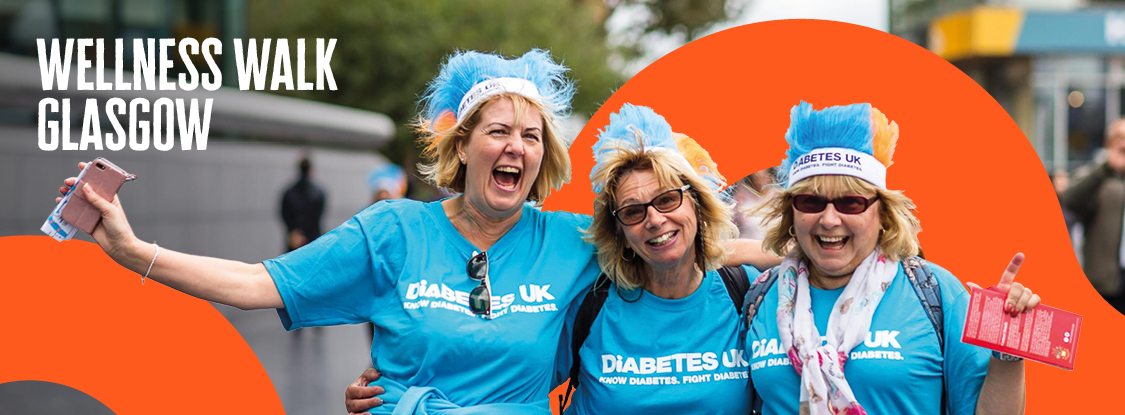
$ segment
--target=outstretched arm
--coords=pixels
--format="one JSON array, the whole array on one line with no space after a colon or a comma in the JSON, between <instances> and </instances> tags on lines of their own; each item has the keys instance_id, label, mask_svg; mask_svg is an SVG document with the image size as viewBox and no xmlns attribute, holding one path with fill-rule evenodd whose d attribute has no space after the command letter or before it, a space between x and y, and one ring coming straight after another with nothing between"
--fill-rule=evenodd
<instances>
[{"instance_id":1,"label":"outstretched arm","mask_svg":"<svg viewBox=\"0 0 1125 415\"><path fill-rule=\"evenodd\" d=\"M765 270L781 264L782 258L762 249L762 240L744 239L733 239L723 242L733 249L732 254L724 261L724 265L729 266L737 266L745 264L749 264L760 270Z\"/></svg>"},{"instance_id":2,"label":"outstretched arm","mask_svg":"<svg viewBox=\"0 0 1125 415\"><path fill-rule=\"evenodd\" d=\"M91 235L101 248L116 262L127 269L142 275L148 272L148 277L180 291L199 298L244 309L273 308L283 308L284 304L270 275L262 264L251 264L223 259L190 255L159 247L159 254L156 245L140 241L131 230L118 197L109 202L85 185L80 189L76 189L73 197L83 197L99 210L102 218ZM64 193L76 182L74 177L64 180L64 187L59 190ZM80 168L84 168L85 163L80 163Z\"/></svg>"},{"instance_id":3,"label":"outstretched arm","mask_svg":"<svg viewBox=\"0 0 1125 415\"><path fill-rule=\"evenodd\" d=\"M1098 205L1097 191L1107 180L1115 174L1115 170L1107 162L1099 165L1087 174L1082 176L1060 195L1060 200L1063 205L1081 217L1085 223L1097 213Z\"/></svg>"}]
</instances>

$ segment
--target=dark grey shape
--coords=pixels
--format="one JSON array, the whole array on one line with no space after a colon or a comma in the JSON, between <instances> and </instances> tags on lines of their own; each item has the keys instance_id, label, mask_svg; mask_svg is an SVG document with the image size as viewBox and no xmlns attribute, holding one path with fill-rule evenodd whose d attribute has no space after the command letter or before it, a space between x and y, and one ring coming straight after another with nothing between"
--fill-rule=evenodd
<instances>
[{"instance_id":1,"label":"dark grey shape","mask_svg":"<svg viewBox=\"0 0 1125 415\"><path fill-rule=\"evenodd\" d=\"M95 398L83 392L65 385L42 381L16 381L0 384L0 415L51 415L65 413L88 415L114 415L115 413Z\"/></svg>"}]
</instances>

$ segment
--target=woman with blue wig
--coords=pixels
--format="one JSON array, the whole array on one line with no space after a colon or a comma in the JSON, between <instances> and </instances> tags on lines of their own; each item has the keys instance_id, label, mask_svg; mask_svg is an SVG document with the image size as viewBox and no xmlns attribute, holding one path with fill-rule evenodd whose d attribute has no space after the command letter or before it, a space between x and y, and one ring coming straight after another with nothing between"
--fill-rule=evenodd
<instances>
[{"instance_id":1,"label":"woman with blue wig","mask_svg":"<svg viewBox=\"0 0 1125 415\"><path fill-rule=\"evenodd\" d=\"M773 224L764 241L766 248L785 256L782 265L760 275L757 284L773 284L763 295L748 294L746 352L751 364L751 377L763 414L925 414L1022 413L1024 405L1023 360L960 342L970 296L953 275L936 265L918 258L920 223L912 212L914 205L902 192L887 189L886 175L898 136L898 126L868 103L817 109L803 102L792 109L791 124L785 137L791 146L777 176L781 191L763 208ZM1008 294L1004 310L1014 316L1039 304L1039 297L1013 279L1024 255L1015 255L996 288ZM915 282L928 276L936 281L937 289L919 289L927 284ZM931 317L922 303L941 310Z\"/></svg>"},{"instance_id":2,"label":"woman with blue wig","mask_svg":"<svg viewBox=\"0 0 1125 415\"><path fill-rule=\"evenodd\" d=\"M590 217L562 212L540 212L526 202L538 203L570 179L570 161L556 121L568 111L574 88L565 67L554 62L545 51L533 50L514 60L470 51L451 55L423 96L417 128L430 163L419 166L424 179L461 195L433 203L399 200L376 203L334 230L296 251L256 264L187 255L140 241L131 230L118 200L108 201L82 189L78 194L100 209L103 219L91 235L110 257L126 268L194 296L244 309L276 308L285 328L373 322L375 334L371 355L382 376L376 387L385 391L378 413L546 413L549 389L562 382L564 360L556 360L568 311L599 275L594 247L584 242L580 230L589 226ZM760 246L749 242L738 252L762 257ZM74 177L63 182L72 187Z\"/></svg>"},{"instance_id":3,"label":"woman with blue wig","mask_svg":"<svg viewBox=\"0 0 1125 415\"><path fill-rule=\"evenodd\" d=\"M746 287L760 272L752 267L719 269L729 253L722 243L737 236L730 205L720 200L719 192L726 183L708 154L688 136L674 133L664 118L648 108L625 104L611 119L594 146L596 163L591 174L592 186L598 193L594 202L594 218L586 237L596 247L601 267L608 280L600 312L589 322L586 340L577 346L579 363L571 373L576 388L569 414L641 413L658 414L700 413L742 415L749 412L748 366L741 353L739 306L735 305L743 296L734 286Z\"/></svg>"}]
</instances>

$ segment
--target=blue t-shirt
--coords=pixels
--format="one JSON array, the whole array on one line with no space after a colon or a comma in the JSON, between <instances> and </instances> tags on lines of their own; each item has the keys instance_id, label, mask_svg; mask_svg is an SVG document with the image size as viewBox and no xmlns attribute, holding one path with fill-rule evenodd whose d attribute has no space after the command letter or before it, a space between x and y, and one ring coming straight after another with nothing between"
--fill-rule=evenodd
<instances>
[{"instance_id":1,"label":"blue t-shirt","mask_svg":"<svg viewBox=\"0 0 1125 415\"><path fill-rule=\"evenodd\" d=\"M944 318L945 353L943 358L934 329L900 263L898 273L876 309L866 341L852 349L843 370L857 400L869 414L927 414L940 415L942 383L942 375L946 375L951 415L966 415L974 413L980 389L986 374L990 352L986 349L960 342L970 297L959 281L947 271L931 263L927 263L938 282L941 293ZM777 326L777 289L776 285L765 295L750 327L746 341L746 352L751 363L750 371L753 383L764 402L763 415L798 414L800 380L781 344ZM830 312L843 289L823 290L809 287L815 325L822 334L826 332Z\"/></svg>"},{"instance_id":2,"label":"blue t-shirt","mask_svg":"<svg viewBox=\"0 0 1125 415\"><path fill-rule=\"evenodd\" d=\"M468 306L468 294L481 283L469 278L465 267L476 248L453 227L439 202L426 203L404 200L379 202L303 248L264 263L278 289L286 307L278 311L285 328L374 322L375 333L371 357L384 377L405 386L434 387L456 405L467 406L498 402L521 403L542 402L561 380L558 367L569 363L556 361L560 338L570 305L586 291L600 273L593 246L582 241L580 229L590 226L590 217L563 212L544 212L525 206L519 221L487 251L492 297L492 317L474 316ZM395 405L387 405L372 412L381 413Z\"/></svg>"},{"instance_id":3,"label":"blue t-shirt","mask_svg":"<svg viewBox=\"0 0 1125 415\"><path fill-rule=\"evenodd\" d=\"M675 414L694 413L743 415L749 413L748 365L740 339L741 320L718 273L710 270L696 291L683 299L664 299L643 291L622 292L620 297L612 285L601 311L591 325L589 335L579 352L581 357L580 383L568 413L589 414L641 413L650 414ZM743 266L751 280L760 273L752 267Z\"/></svg>"}]
</instances>

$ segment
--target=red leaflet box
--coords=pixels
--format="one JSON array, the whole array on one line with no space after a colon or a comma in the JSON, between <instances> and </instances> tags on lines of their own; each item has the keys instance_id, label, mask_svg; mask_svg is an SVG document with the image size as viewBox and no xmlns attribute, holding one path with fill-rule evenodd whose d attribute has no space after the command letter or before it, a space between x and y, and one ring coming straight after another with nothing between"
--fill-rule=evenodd
<instances>
[{"instance_id":1,"label":"red leaflet box","mask_svg":"<svg viewBox=\"0 0 1125 415\"><path fill-rule=\"evenodd\" d=\"M972 290L970 306L964 328L962 342L1022 357L1073 371L1079 332L1083 316L1040 304L1033 309L1025 312L1016 317L1011 317L1003 311L1007 295L993 288Z\"/></svg>"}]
</instances>

